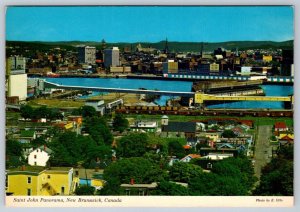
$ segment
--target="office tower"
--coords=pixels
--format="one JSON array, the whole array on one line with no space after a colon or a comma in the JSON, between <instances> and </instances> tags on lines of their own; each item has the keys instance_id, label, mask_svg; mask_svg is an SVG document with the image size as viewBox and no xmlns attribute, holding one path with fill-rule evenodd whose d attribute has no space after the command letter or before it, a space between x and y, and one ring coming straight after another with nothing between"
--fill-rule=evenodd
<instances>
[{"instance_id":1,"label":"office tower","mask_svg":"<svg viewBox=\"0 0 300 212\"><path fill-rule=\"evenodd\" d=\"M119 66L120 64L120 55L119 48L117 47L113 47L110 49L105 49L104 52L104 64L105 68L108 68L112 66L113 67Z\"/></svg>"},{"instance_id":2,"label":"office tower","mask_svg":"<svg viewBox=\"0 0 300 212\"><path fill-rule=\"evenodd\" d=\"M83 64L95 64L96 58L96 49L95 47L85 46L81 46L79 47L78 48L78 63Z\"/></svg>"}]
</instances>

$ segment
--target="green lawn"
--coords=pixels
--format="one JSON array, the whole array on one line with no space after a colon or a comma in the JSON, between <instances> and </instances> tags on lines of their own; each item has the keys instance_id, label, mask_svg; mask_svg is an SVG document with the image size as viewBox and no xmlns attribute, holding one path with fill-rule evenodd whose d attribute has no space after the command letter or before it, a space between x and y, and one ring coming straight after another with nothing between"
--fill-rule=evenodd
<instances>
[{"instance_id":1,"label":"green lawn","mask_svg":"<svg viewBox=\"0 0 300 212\"><path fill-rule=\"evenodd\" d=\"M293 126L293 118L285 117L257 117L247 116L243 117L223 116L194 116L174 115L168 115L170 121L180 121L184 122L188 121L199 120L199 121L206 120L210 118L238 118L242 120L252 120L258 125L274 125L274 123L279 121L281 122L285 122L289 128L290 127ZM127 115L123 115L128 118L133 118L138 119L136 118L143 119L156 120L160 120L162 116L163 115L158 115L140 114L134 115L136 114L131 114Z\"/></svg>"}]
</instances>

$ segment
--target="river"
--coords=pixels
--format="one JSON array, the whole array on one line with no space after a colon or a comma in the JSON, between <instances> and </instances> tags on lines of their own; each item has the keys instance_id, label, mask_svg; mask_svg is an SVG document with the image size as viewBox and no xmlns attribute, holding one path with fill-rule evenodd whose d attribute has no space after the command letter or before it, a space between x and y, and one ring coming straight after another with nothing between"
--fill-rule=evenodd
<instances>
[{"instance_id":1,"label":"river","mask_svg":"<svg viewBox=\"0 0 300 212\"><path fill-rule=\"evenodd\" d=\"M139 79L111 78L46 78L47 81L64 85L71 85L84 86L97 87L120 88L136 89L143 88L151 90L157 89L163 91L176 91L191 92L192 82L186 81L176 81L154 80ZM208 108L260 108L281 109L285 107L282 102L241 101L242 102L233 102L220 104L210 105L209 104ZM293 86L289 85L261 85L267 97L268 96L287 96L293 94ZM165 105L167 99L171 98L167 96L160 96L162 97L155 102L161 105ZM99 93L94 92L92 95L98 95Z\"/></svg>"}]
</instances>

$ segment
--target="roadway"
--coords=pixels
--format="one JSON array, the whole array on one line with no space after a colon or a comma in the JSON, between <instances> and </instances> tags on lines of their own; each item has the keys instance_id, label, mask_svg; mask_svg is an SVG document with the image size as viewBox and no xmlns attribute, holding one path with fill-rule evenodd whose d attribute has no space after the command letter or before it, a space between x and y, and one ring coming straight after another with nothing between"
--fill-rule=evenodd
<instances>
[{"instance_id":1,"label":"roadway","mask_svg":"<svg viewBox=\"0 0 300 212\"><path fill-rule=\"evenodd\" d=\"M270 144L269 139L272 134L272 126L270 125L261 125L263 126L258 126L256 142L255 143L254 165L254 170L255 176L259 179L260 179L261 173L261 169L271 160L272 150Z\"/></svg>"}]
</instances>

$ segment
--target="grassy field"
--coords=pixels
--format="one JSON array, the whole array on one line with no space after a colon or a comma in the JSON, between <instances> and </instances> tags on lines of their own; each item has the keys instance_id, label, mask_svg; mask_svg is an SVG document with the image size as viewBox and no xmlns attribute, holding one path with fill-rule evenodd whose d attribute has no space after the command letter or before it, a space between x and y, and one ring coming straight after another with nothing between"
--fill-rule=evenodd
<instances>
[{"instance_id":1,"label":"grassy field","mask_svg":"<svg viewBox=\"0 0 300 212\"><path fill-rule=\"evenodd\" d=\"M242 120L251 120L255 122L255 125L274 125L275 122L285 122L289 128L290 127L293 126L293 120L292 118L284 117L257 117L247 116L243 117L223 116L193 116L173 115L168 115L170 121L180 121L184 122L197 120L201 121L206 120L210 118L238 118ZM138 114L131 114L127 115L124 115L129 118L133 118L138 119L136 118L143 119L156 120L160 120L162 116L163 115L158 115Z\"/></svg>"},{"instance_id":2,"label":"grassy field","mask_svg":"<svg viewBox=\"0 0 300 212\"><path fill-rule=\"evenodd\" d=\"M72 108L72 107L76 108L80 107L84 105L84 101L80 100L72 101L74 100L70 100L52 99L36 99L28 102L29 105L35 107L46 106L52 108L65 108L69 107Z\"/></svg>"}]
</instances>

